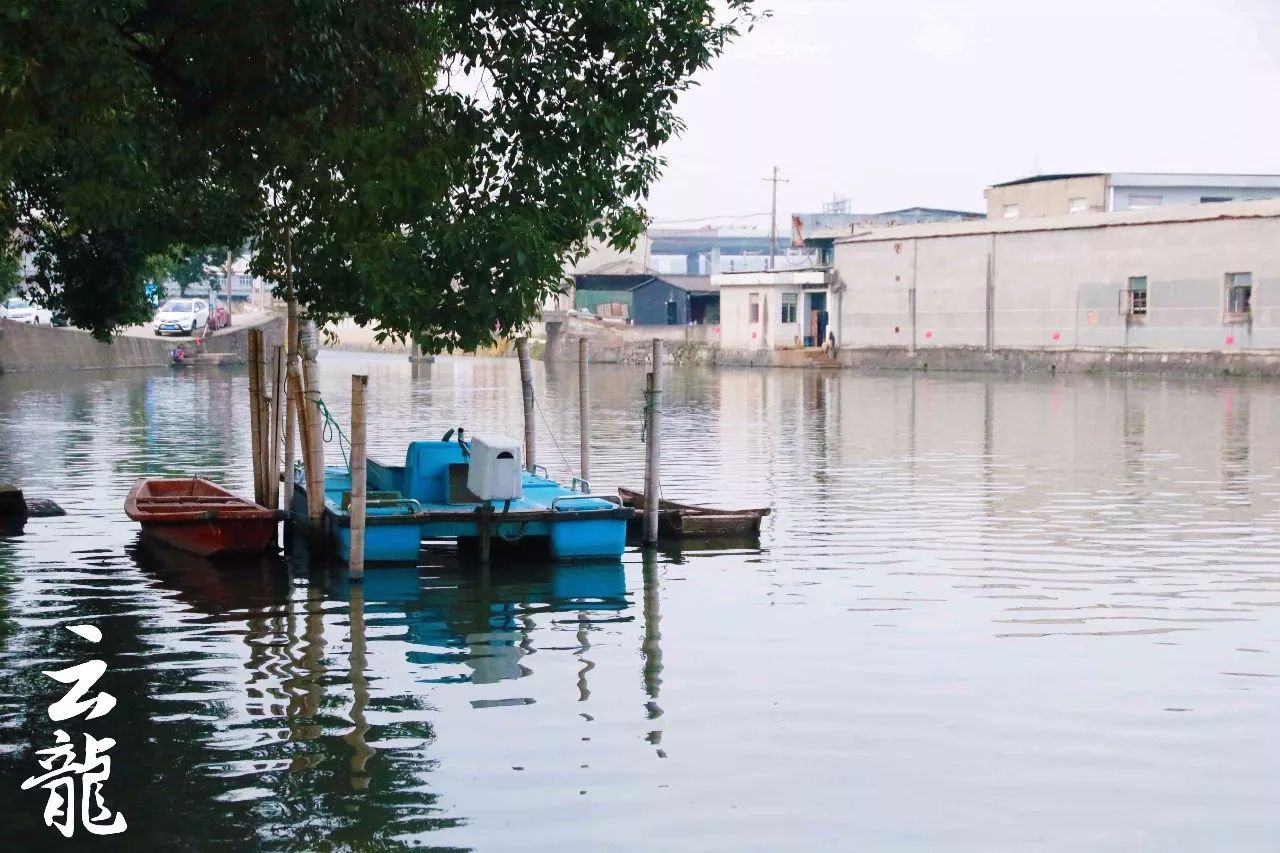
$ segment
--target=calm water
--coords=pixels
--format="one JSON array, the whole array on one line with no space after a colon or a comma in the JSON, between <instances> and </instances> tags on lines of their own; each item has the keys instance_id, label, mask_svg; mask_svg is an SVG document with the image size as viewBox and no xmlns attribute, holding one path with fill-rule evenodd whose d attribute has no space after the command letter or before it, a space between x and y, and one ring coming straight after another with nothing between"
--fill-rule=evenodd
<instances>
[{"instance_id":1,"label":"calm water","mask_svg":"<svg viewBox=\"0 0 1280 853\"><path fill-rule=\"evenodd\" d=\"M56 728L44 711L63 691L40 673L100 655L110 667L100 683L120 704L80 729L116 739L107 802L127 815L129 831L93 848L174 849L777 850L1280 850L1280 385L1086 378L1067 379L687 369L667 373L666 494L726 505L772 505L759 549L626 555L620 565L478 569L432 551L417 570L371 570L363 589L346 587L340 572L256 560L229 571L141 547L121 503L135 475L198 473L250 494L245 375L172 371L0 377L0 480L20 480L31 495L57 497L70 516L30 522L25 535L0 542L0 848L47 849L62 838L42 824L45 793L18 790ZM371 374L372 456L397 459L410 437L435 437L454 425L520 436L521 410L515 362L444 358L416 378L402 359L325 354L324 394L336 416L347 419L351 372ZM593 368L594 482L597 488L641 483L640 368ZM540 461L567 477L576 458L576 367L539 368ZM58 626L93 623L106 635L96 648Z\"/></svg>"}]
</instances>

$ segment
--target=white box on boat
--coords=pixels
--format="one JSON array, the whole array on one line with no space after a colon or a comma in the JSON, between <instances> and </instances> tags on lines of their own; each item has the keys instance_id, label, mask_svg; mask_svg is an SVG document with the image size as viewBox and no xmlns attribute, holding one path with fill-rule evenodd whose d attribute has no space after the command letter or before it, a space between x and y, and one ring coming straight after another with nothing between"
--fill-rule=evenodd
<instances>
[{"instance_id":1,"label":"white box on boat","mask_svg":"<svg viewBox=\"0 0 1280 853\"><path fill-rule=\"evenodd\" d=\"M482 500L511 500L522 498L521 444L504 436L472 436L467 482L467 489Z\"/></svg>"}]
</instances>

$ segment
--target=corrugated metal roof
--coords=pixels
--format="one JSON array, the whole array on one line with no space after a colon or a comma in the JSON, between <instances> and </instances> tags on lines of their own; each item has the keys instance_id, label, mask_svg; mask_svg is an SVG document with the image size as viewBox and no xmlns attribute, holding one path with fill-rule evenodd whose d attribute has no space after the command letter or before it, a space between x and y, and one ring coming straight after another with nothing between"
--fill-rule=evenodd
<instances>
[{"instance_id":1,"label":"corrugated metal roof","mask_svg":"<svg viewBox=\"0 0 1280 853\"><path fill-rule=\"evenodd\" d=\"M1101 213L1085 213L1048 217L1036 217L898 226L887 228L862 230L836 240L837 243L909 240L919 238L1068 230L1231 219L1280 218L1280 199L1181 205L1158 208Z\"/></svg>"}]
</instances>

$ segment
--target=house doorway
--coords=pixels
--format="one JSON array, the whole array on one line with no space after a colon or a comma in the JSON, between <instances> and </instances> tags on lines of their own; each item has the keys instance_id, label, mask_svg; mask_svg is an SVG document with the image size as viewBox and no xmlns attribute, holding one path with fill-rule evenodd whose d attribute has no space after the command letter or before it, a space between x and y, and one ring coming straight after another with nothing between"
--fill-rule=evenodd
<instances>
[{"instance_id":1,"label":"house doorway","mask_svg":"<svg viewBox=\"0 0 1280 853\"><path fill-rule=\"evenodd\" d=\"M806 294L807 303L806 320L804 339L805 346L820 347L824 345L826 339L828 322L827 297L826 292L814 292Z\"/></svg>"}]
</instances>

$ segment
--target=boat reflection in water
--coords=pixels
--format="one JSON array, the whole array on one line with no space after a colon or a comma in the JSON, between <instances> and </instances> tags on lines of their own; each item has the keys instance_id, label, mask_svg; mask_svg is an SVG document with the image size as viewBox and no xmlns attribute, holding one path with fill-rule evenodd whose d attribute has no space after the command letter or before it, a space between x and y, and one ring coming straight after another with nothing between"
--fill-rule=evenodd
<instances>
[{"instance_id":1,"label":"boat reflection in water","mask_svg":"<svg viewBox=\"0 0 1280 853\"><path fill-rule=\"evenodd\" d=\"M303 568L274 556L247 556L215 563L142 537L132 549L138 566L200 614L244 624L243 642L249 647L249 698L261 699L259 685L278 681L286 699L284 716L312 717L322 700L320 684L330 676L336 648L351 644L352 684L364 676L353 671L370 668L367 659L370 635L395 644L415 668L413 684L487 683L530 675L525 658L535 650L535 632L575 623L583 646L592 627L631 621L622 562L555 564L496 564L487 569L461 564L454 553L425 555L429 561L420 567L370 569L361 583L350 584L342 567ZM412 690L411 683L388 685L396 690ZM250 714L268 714L266 707L250 710Z\"/></svg>"},{"instance_id":2,"label":"boat reflection in water","mask_svg":"<svg viewBox=\"0 0 1280 853\"><path fill-rule=\"evenodd\" d=\"M205 769L227 802L262 803L258 831L268 834L284 826L270 810L270 792L284 784L307 796L325 820L368 827L375 837L384 832L413 833L454 821L440 812L432 794L422 793L411 804L386 792L428 786L437 759L440 692L531 676L530 654L549 651L546 676L559 687L530 685L523 693L563 689L567 662L581 699L588 698L592 632L609 631L615 622L633 622L622 563L495 566L487 571L460 562L455 552L423 555L427 563L417 568L370 568L361 584L350 584L342 567L310 568L276 557L249 557L217 564L143 539L130 549L140 569L190 610L178 616L192 631L193 644L167 630L157 637L185 677L168 680L156 697L172 708L190 705L189 716L204 727ZM533 703L535 699L474 699L472 708ZM364 794L358 806L347 800L354 791Z\"/></svg>"},{"instance_id":3,"label":"boat reflection in water","mask_svg":"<svg viewBox=\"0 0 1280 853\"><path fill-rule=\"evenodd\" d=\"M409 662L439 669L419 680L428 683L470 682L483 685L530 674L523 659L534 651L534 634L541 616L570 613L584 626L632 618L621 614L628 608L623 565L615 561L602 563L493 565L489 570L447 563L419 568L380 568L367 571L363 583L347 586L345 574L333 575L327 593L332 598L346 598L361 585L365 619L381 628L403 624Z\"/></svg>"}]
</instances>

